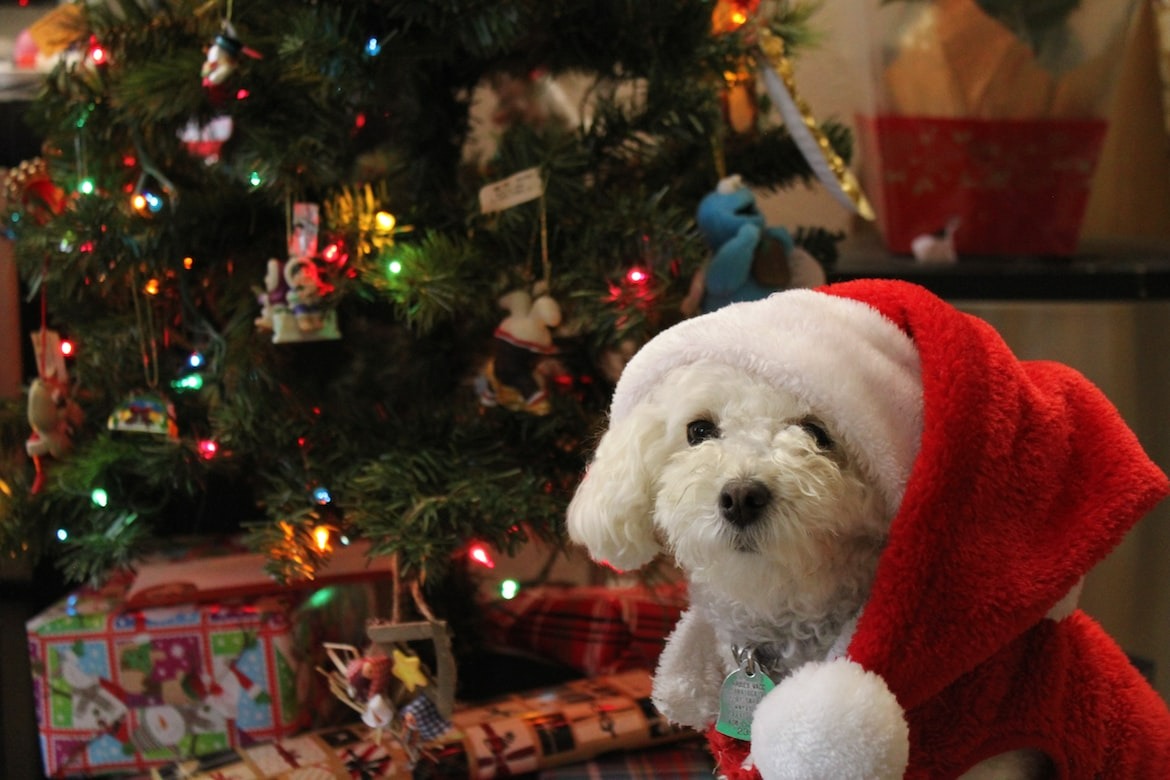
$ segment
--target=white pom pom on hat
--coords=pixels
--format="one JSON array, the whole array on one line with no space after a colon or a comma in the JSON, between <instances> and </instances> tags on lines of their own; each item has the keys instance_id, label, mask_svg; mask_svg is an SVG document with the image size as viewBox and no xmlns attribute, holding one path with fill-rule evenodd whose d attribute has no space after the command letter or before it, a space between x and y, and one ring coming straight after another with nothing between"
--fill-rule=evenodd
<instances>
[{"instance_id":1,"label":"white pom pom on hat","mask_svg":"<svg viewBox=\"0 0 1170 780\"><path fill-rule=\"evenodd\" d=\"M754 712L751 759L762 776L771 780L895 780L903 777L909 761L909 727L901 707L883 679L854 662L841 658L830 662L806 664L780 683Z\"/></svg>"}]
</instances>

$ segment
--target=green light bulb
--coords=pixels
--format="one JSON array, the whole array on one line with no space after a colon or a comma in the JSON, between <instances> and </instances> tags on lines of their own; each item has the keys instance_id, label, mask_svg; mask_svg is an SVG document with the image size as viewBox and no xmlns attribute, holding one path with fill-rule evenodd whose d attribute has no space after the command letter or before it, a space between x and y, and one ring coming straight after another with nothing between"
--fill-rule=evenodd
<instances>
[{"instance_id":1,"label":"green light bulb","mask_svg":"<svg viewBox=\"0 0 1170 780\"><path fill-rule=\"evenodd\" d=\"M500 584L499 589L501 597L506 600L511 600L520 592L520 586L519 582L513 579L505 579Z\"/></svg>"},{"instance_id":2,"label":"green light bulb","mask_svg":"<svg viewBox=\"0 0 1170 780\"><path fill-rule=\"evenodd\" d=\"M198 390L202 388L204 381L202 375L197 373L192 373L179 378L171 382L171 386L178 391L194 390Z\"/></svg>"}]
</instances>

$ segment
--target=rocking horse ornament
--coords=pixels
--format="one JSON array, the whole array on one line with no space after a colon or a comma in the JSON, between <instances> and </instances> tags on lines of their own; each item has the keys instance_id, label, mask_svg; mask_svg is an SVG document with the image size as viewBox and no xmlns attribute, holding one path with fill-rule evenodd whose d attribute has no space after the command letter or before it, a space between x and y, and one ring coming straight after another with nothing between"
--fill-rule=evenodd
<instances>
[{"instance_id":1,"label":"rocking horse ornament","mask_svg":"<svg viewBox=\"0 0 1170 780\"><path fill-rule=\"evenodd\" d=\"M394 565L395 613L389 621L372 620L366 629L371 645L363 651L352 645L329 643L324 645L333 668L317 668L328 680L331 693L360 715L363 723L373 729L375 741L380 743L386 735L395 740L414 764L424 755L426 744L443 736L451 727L450 717L453 711L456 671L449 628L446 623L435 618L423 600L416 580L412 580L409 587L418 609L426 620L404 622L400 620L398 605L399 579ZM410 645L419 642L428 642L435 658L436 671L433 675Z\"/></svg>"}]
</instances>

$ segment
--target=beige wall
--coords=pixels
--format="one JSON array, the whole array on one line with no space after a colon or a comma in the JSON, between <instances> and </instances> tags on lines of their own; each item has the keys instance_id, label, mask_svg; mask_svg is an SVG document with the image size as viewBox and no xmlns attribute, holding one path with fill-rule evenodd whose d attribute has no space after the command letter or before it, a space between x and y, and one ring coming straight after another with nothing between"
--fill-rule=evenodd
<instances>
[{"instance_id":1,"label":"beige wall","mask_svg":"<svg viewBox=\"0 0 1170 780\"><path fill-rule=\"evenodd\" d=\"M1161 86L1157 62L1158 38L1149 0L1138 0L1138 10L1109 113L1110 127L1095 178L1081 238L1089 241L1106 237L1170 238L1170 143L1163 125ZM867 58L856 53L868 49L866 16L857 9L878 0L825 0L814 20L824 37L817 48L802 52L795 62L798 90L821 121L832 119L852 125L856 111L865 110L873 101L871 75L866 71ZM762 207L770 221L779 224L815 224L852 233L872 231L872 226L856 220L820 187L801 188L767 197ZM860 170L861 160L855 159L854 169Z\"/></svg>"},{"instance_id":2,"label":"beige wall","mask_svg":"<svg viewBox=\"0 0 1170 780\"><path fill-rule=\"evenodd\" d=\"M1123 67L1110 117L1110 125L1082 230L1085 240L1109 236L1170 238L1170 142L1163 119L1162 85L1158 70L1159 42L1150 2L1143 2Z\"/></svg>"},{"instance_id":3,"label":"beige wall","mask_svg":"<svg viewBox=\"0 0 1170 780\"><path fill-rule=\"evenodd\" d=\"M1170 301L1136 303L1086 302L969 302L960 307L992 323L1021 359L1054 359L1077 368L1111 399L1155 462L1170 473L1170 427L1167 423L1166 400L1170 395ZM1170 501L1165 501L1141 521L1117 549L1088 576L1081 601L1082 608L1101 623L1126 651L1156 662L1156 684L1163 697L1170 701L1170 565Z\"/></svg>"}]
</instances>

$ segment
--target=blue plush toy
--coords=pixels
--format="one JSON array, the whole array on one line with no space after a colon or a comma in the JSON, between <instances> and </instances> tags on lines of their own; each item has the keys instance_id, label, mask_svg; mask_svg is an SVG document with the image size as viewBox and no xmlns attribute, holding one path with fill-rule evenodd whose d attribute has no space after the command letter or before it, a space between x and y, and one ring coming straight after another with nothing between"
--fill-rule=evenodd
<instances>
[{"instance_id":1,"label":"blue plush toy","mask_svg":"<svg viewBox=\"0 0 1170 780\"><path fill-rule=\"evenodd\" d=\"M776 291L796 287L815 287L827 281L823 269L812 256L796 247L788 231L782 227L768 227L757 207L754 195L736 174L721 180L716 189L701 200L696 214L700 233L713 253L705 272L701 311L709 312L733 302L761 299Z\"/></svg>"}]
</instances>

